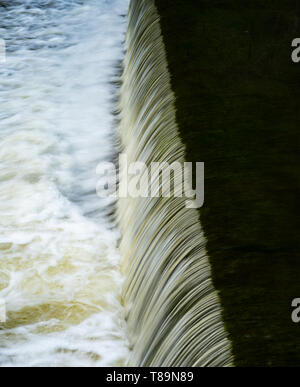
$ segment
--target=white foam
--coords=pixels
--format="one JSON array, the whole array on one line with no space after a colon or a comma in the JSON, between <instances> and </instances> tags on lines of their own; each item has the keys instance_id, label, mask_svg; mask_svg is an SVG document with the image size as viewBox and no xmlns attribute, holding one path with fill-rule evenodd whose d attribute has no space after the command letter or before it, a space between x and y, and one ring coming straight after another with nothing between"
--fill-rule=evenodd
<instances>
[{"instance_id":1,"label":"white foam","mask_svg":"<svg viewBox=\"0 0 300 387\"><path fill-rule=\"evenodd\" d=\"M119 271L120 257L117 247L118 231L111 228L103 212L108 203L96 197L96 167L99 162L108 159L113 151L111 136L113 130L112 99L114 88L109 82L115 78L115 66L122 57L122 43L126 27L125 20L121 15L127 12L128 0L86 0L83 6L80 1L62 0L46 7L41 7L42 1L25 2L9 6L0 16L6 28L0 28L0 37L7 41L7 62L0 65L0 220L0 298L6 301L7 321L0 331L0 366L100 366L123 365L127 357L127 348L120 297L122 278Z\"/></svg>"}]
</instances>

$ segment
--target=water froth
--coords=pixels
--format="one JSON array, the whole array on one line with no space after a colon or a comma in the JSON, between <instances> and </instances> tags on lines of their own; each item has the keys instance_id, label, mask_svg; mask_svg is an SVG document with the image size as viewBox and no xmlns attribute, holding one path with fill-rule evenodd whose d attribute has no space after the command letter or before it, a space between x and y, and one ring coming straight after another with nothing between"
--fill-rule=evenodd
<instances>
[{"instance_id":1,"label":"water froth","mask_svg":"<svg viewBox=\"0 0 300 387\"><path fill-rule=\"evenodd\" d=\"M116 65L122 58L122 42L126 28L125 19L121 16L127 12L128 0L93 0L81 1L62 0L58 1L11 1L0 8L0 38L5 39L7 46L7 62L0 65L0 222L0 299L5 300L9 320L0 326L0 366L102 366L123 365L127 357L127 349L120 295L122 280L119 269L120 260L117 244L119 233L108 222L105 214L110 203L96 196L96 166L101 161L109 159L113 151L112 134L114 130L112 116L114 88L112 83L116 75Z\"/></svg>"}]
</instances>

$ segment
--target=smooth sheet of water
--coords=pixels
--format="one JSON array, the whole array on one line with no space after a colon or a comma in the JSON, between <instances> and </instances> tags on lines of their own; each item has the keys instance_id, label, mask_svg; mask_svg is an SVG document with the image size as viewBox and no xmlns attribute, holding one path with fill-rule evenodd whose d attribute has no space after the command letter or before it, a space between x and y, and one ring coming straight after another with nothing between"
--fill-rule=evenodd
<instances>
[{"instance_id":1,"label":"smooth sheet of water","mask_svg":"<svg viewBox=\"0 0 300 387\"><path fill-rule=\"evenodd\" d=\"M119 234L108 222L106 213L110 203L96 196L96 166L100 161L109 160L113 152L113 98L115 91L116 66L123 56L123 42L126 25L125 16L129 0L46 0L28 1L0 0L0 38L5 39L7 47L7 62L0 65L0 296L6 303L9 320L0 326L0 366L102 366L123 365L128 355L120 296L122 281L119 268L120 258L117 246Z\"/></svg>"}]
</instances>

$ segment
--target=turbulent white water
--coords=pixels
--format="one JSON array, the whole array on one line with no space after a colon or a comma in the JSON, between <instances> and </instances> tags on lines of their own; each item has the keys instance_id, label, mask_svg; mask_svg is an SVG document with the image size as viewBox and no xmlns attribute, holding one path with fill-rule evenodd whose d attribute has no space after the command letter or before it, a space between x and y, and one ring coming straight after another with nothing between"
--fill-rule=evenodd
<instances>
[{"instance_id":1,"label":"turbulent white water","mask_svg":"<svg viewBox=\"0 0 300 387\"><path fill-rule=\"evenodd\" d=\"M128 355L120 296L122 281L119 269L120 260L117 244L119 234L108 222L106 215L109 203L96 196L96 166L101 161L109 159L114 150L112 136L114 129L112 112L116 66L123 54L122 44L126 27L124 15L127 11L128 0L36 0L0 1L0 38L5 39L7 47L7 62L0 66L0 299L5 300L9 319L0 326L0 366L100 366L123 365Z\"/></svg>"}]
</instances>

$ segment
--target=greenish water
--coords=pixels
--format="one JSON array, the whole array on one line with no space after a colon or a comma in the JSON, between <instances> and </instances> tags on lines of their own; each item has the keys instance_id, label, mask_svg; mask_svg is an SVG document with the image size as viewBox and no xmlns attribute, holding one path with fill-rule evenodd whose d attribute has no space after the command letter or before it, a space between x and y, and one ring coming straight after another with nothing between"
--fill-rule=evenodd
<instances>
[{"instance_id":1,"label":"greenish water","mask_svg":"<svg viewBox=\"0 0 300 387\"><path fill-rule=\"evenodd\" d=\"M291 41L300 36L300 1L192 0L155 0L162 19L162 27L166 45L174 90L177 97L177 115L182 137L187 147L187 160L192 161L204 161L206 165L206 201L200 215L207 239L215 286L220 292L224 313L224 320L232 341L236 366L300 366L300 326L291 322L291 301L300 295L300 213L298 205L300 182L299 132L300 128L300 66L291 62Z\"/></svg>"}]
</instances>

